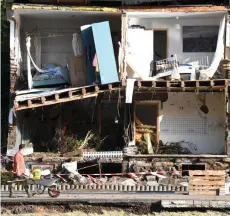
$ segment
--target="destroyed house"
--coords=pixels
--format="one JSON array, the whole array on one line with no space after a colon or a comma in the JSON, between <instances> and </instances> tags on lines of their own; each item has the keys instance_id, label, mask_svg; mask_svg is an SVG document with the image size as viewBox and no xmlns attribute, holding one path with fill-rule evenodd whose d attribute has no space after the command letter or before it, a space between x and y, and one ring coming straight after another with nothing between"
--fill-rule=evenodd
<instances>
[{"instance_id":1,"label":"destroyed house","mask_svg":"<svg viewBox=\"0 0 230 216\"><path fill-rule=\"evenodd\" d=\"M229 19L227 6L183 6L153 7L123 6L118 8L28 4L12 4L8 14L10 23L11 83L12 102L9 118L10 123L7 153L12 156L22 142L29 147L33 145L34 152L53 152L60 156L78 157L81 162L91 158L104 158L113 163L123 164L123 171L133 163L136 170L154 169L150 160L168 162L182 166L185 163L200 166L202 170L216 165L212 162L225 159L230 153L228 142L228 77L230 53ZM208 157L213 161L204 161ZM183 160L175 162L178 158Z\"/></svg>"}]
</instances>

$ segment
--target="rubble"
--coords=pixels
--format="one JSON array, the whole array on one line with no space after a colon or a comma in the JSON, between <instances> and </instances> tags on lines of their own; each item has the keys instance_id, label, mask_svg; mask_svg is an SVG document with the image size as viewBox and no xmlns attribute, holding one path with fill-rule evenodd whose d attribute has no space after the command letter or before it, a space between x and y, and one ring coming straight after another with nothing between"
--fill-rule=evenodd
<instances>
[{"instance_id":1,"label":"rubble","mask_svg":"<svg viewBox=\"0 0 230 216\"><path fill-rule=\"evenodd\" d=\"M125 185L134 186L137 184L133 179L128 179L126 180L122 182L121 181L121 185Z\"/></svg>"}]
</instances>

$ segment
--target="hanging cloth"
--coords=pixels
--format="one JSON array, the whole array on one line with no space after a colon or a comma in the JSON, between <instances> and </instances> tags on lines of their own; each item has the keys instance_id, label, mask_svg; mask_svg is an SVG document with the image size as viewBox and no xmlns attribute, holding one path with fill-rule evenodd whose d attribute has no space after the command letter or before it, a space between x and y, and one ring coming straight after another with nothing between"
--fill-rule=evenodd
<instances>
[{"instance_id":1,"label":"hanging cloth","mask_svg":"<svg viewBox=\"0 0 230 216\"><path fill-rule=\"evenodd\" d=\"M199 79L202 80L206 80L213 77L213 76L217 70L220 62L223 57L224 53L224 39L225 39L224 35L226 22L225 21L225 16L221 19L220 24L218 36L216 50L211 64L208 68L204 70L200 70L200 75Z\"/></svg>"},{"instance_id":2,"label":"hanging cloth","mask_svg":"<svg viewBox=\"0 0 230 216\"><path fill-rule=\"evenodd\" d=\"M73 33L72 45L75 57L76 56L78 56L83 55L83 51L82 38L80 33L75 33L74 35Z\"/></svg>"},{"instance_id":3,"label":"hanging cloth","mask_svg":"<svg viewBox=\"0 0 230 216\"><path fill-rule=\"evenodd\" d=\"M34 39L35 55L35 62L38 67L41 67L41 38L39 32L37 35L36 33Z\"/></svg>"},{"instance_id":4,"label":"hanging cloth","mask_svg":"<svg viewBox=\"0 0 230 216\"><path fill-rule=\"evenodd\" d=\"M98 62L97 55L95 54L92 65L95 67L96 72L99 72L99 67Z\"/></svg>"},{"instance_id":5,"label":"hanging cloth","mask_svg":"<svg viewBox=\"0 0 230 216\"><path fill-rule=\"evenodd\" d=\"M40 73L46 73L50 71L47 70L43 70L37 66L33 60L33 58L31 56L30 50L31 44L31 40L30 42L31 38L30 36L28 37L27 38L26 46L27 50L27 54L29 57L35 69Z\"/></svg>"}]
</instances>

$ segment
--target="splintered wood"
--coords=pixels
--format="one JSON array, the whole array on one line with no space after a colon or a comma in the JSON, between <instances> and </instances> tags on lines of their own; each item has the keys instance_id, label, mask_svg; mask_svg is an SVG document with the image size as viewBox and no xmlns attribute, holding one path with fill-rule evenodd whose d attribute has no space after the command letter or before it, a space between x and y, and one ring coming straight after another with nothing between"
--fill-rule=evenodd
<instances>
[{"instance_id":1,"label":"splintered wood","mask_svg":"<svg viewBox=\"0 0 230 216\"><path fill-rule=\"evenodd\" d=\"M199 170L195 171L189 171L189 195L218 195L218 193L219 189L224 187L225 185L225 171L223 170L206 170L204 171Z\"/></svg>"}]
</instances>

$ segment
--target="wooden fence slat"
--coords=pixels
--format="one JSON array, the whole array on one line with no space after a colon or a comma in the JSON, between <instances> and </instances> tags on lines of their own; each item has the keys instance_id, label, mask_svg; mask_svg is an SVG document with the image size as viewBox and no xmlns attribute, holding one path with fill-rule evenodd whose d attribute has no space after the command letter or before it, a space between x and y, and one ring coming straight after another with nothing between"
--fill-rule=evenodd
<instances>
[{"instance_id":1,"label":"wooden fence slat","mask_svg":"<svg viewBox=\"0 0 230 216\"><path fill-rule=\"evenodd\" d=\"M189 175L193 176L196 175L211 175L215 176L224 175L225 177L225 170L201 170L203 171L197 170L191 170L190 172L189 170Z\"/></svg>"}]
</instances>

